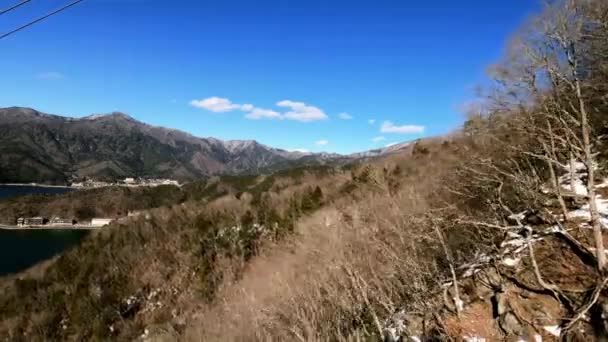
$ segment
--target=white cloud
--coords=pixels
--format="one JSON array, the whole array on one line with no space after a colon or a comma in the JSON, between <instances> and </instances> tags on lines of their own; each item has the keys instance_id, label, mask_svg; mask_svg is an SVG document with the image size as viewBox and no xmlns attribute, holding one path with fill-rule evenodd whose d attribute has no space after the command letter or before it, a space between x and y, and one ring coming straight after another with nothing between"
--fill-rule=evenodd
<instances>
[{"instance_id":1,"label":"white cloud","mask_svg":"<svg viewBox=\"0 0 608 342\"><path fill-rule=\"evenodd\" d=\"M388 121L384 121L381 127L380 132L385 133L396 133L403 134L420 133L424 132L425 127L417 125L409 125L395 126L392 122Z\"/></svg>"},{"instance_id":2,"label":"white cloud","mask_svg":"<svg viewBox=\"0 0 608 342\"><path fill-rule=\"evenodd\" d=\"M369 119L368 122L371 126L372 125L374 124L376 120L374 119Z\"/></svg>"},{"instance_id":3,"label":"white cloud","mask_svg":"<svg viewBox=\"0 0 608 342\"><path fill-rule=\"evenodd\" d=\"M329 141L327 140L318 140L320 141L316 141L315 144L319 146L324 146L329 144Z\"/></svg>"},{"instance_id":4,"label":"white cloud","mask_svg":"<svg viewBox=\"0 0 608 342\"><path fill-rule=\"evenodd\" d=\"M210 97L205 99L199 100L192 100L189 104L195 107L205 109L216 113L233 111L238 109L249 108L250 105L241 105L232 103L229 99L225 98L215 97Z\"/></svg>"},{"instance_id":5,"label":"white cloud","mask_svg":"<svg viewBox=\"0 0 608 342\"><path fill-rule=\"evenodd\" d=\"M255 107L251 104L243 104L245 105L241 105L240 109L241 109L242 111L249 112L255 109Z\"/></svg>"},{"instance_id":6,"label":"white cloud","mask_svg":"<svg viewBox=\"0 0 608 342\"><path fill-rule=\"evenodd\" d=\"M288 100L280 101L276 105L280 107L290 108L290 110L284 113L279 112L274 110L255 107L253 104L237 104L228 99L215 96L199 100L192 100L190 103L191 106L207 110L218 113L228 112L238 110L246 112L245 118L254 120L261 119L268 119L293 120L303 122L308 122L328 119L327 115L319 108L300 102L296 102ZM344 118L343 115L350 117L345 112L339 117Z\"/></svg>"},{"instance_id":7,"label":"white cloud","mask_svg":"<svg viewBox=\"0 0 608 342\"><path fill-rule=\"evenodd\" d=\"M389 143L384 146L386 147L390 147L395 145L399 143L396 142L391 142L393 143Z\"/></svg>"},{"instance_id":8,"label":"white cloud","mask_svg":"<svg viewBox=\"0 0 608 342\"><path fill-rule=\"evenodd\" d=\"M307 149L293 149L288 151L292 152L308 153L311 152Z\"/></svg>"},{"instance_id":9,"label":"white cloud","mask_svg":"<svg viewBox=\"0 0 608 342\"><path fill-rule=\"evenodd\" d=\"M372 142L378 142L386 140L387 139L383 136L380 136L376 137L370 140L372 140Z\"/></svg>"},{"instance_id":10,"label":"white cloud","mask_svg":"<svg viewBox=\"0 0 608 342\"><path fill-rule=\"evenodd\" d=\"M250 112L245 115L246 118L251 119L265 119L263 118L272 119L279 119L283 118L281 114L275 111L267 109L257 108L252 108Z\"/></svg>"},{"instance_id":11,"label":"white cloud","mask_svg":"<svg viewBox=\"0 0 608 342\"><path fill-rule=\"evenodd\" d=\"M59 72L53 71L49 71L51 72L43 72L38 74L37 77L37 78L45 80L57 80L65 78L65 75Z\"/></svg>"},{"instance_id":12,"label":"white cloud","mask_svg":"<svg viewBox=\"0 0 608 342\"><path fill-rule=\"evenodd\" d=\"M327 115L320 109L316 107L308 105L304 103L300 102L296 102L288 100L284 100L277 103L277 106L282 107L290 108L291 110L283 114L283 118L290 120L294 120L304 122L308 122L328 119Z\"/></svg>"},{"instance_id":13,"label":"white cloud","mask_svg":"<svg viewBox=\"0 0 608 342\"><path fill-rule=\"evenodd\" d=\"M353 119L353 117L347 113L345 112L341 113L338 116L340 119L347 120Z\"/></svg>"}]
</instances>

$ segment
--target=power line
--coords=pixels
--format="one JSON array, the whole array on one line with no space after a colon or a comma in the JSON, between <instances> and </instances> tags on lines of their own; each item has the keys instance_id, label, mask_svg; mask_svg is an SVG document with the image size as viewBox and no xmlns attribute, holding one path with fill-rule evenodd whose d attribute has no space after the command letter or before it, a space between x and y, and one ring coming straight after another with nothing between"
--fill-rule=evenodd
<instances>
[{"instance_id":1,"label":"power line","mask_svg":"<svg viewBox=\"0 0 608 342\"><path fill-rule=\"evenodd\" d=\"M0 11L0 15L2 15L15 9L31 1L32 0L24 0L10 7Z\"/></svg>"},{"instance_id":2,"label":"power line","mask_svg":"<svg viewBox=\"0 0 608 342\"><path fill-rule=\"evenodd\" d=\"M0 35L0 40L37 23L52 16L61 12L85 0L76 0L52 12L32 21L4 34Z\"/></svg>"}]
</instances>

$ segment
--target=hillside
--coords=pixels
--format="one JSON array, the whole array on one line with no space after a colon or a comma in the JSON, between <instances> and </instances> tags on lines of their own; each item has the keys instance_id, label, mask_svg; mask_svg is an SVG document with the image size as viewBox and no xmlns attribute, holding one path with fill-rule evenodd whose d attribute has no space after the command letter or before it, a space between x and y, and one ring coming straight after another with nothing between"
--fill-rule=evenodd
<instances>
[{"instance_id":1,"label":"hillside","mask_svg":"<svg viewBox=\"0 0 608 342\"><path fill-rule=\"evenodd\" d=\"M167 207L195 201L201 204L223 197L247 198L251 201L256 203L260 201L263 194L269 191L278 191L301 182L306 182L308 178L316 176L322 177L332 174L342 174L347 172L350 166L307 166L277 171L267 175L229 176L216 176L187 183L180 187L172 185L164 185L153 187L128 187L114 186L73 191L59 196L48 194L33 194L9 198L0 200L0 224L13 225L19 217L62 217L73 218L77 220L87 220L93 217L106 217L123 220L127 218L128 213L140 212L161 207Z\"/></svg>"},{"instance_id":2,"label":"hillside","mask_svg":"<svg viewBox=\"0 0 608 342\"><path fill-rule=\"evenodd\" d=\"M300 335L305 341L366 336L371 340L397 341L396 336L426 336L438 338L477 336L500 340L510 336L533 336L536 328L545 340L551 341L561 318L573 316L571 306L584 306L583 289L592 288L597 277L591 257L572 247L575 240L587 247L591 240L588 228L575 228L578 221L585 225L585 207L573 202L568 209L581 217L563 230L552 229L551 221L560 216L552 192L542 192L549 180L513 180L509 173L497 178L503 182L502 198L496 199L497 186L479 176L490 170L483 162L489 155L511 157L511 146L525 146L517 137L500 146L488 142L487 137L504 131L485 131L481 135L430 140L416 145L411 154L393 154L353 168L309 167L281 171L268 176L226 176L188 184L182 188L150 189L144 195L129 189L98 189L68 194L0 201L0 210L25 202L38 202L41 211L70 207L74 200L105 202L108 195L127 205L153 205L155 197L161 199L160 207L93 233L81 245L30 271L0 281L1 336L16 340L104 340L185 341L288 340ZM525 242L525 223L533 232L537 259L547 281L562 287L572 304L563 306L537 284ZM554 216L523 214L516 225L504 212L491 210L500 203L514 211L548 209ZM455 296L450 268L454 265L461 293ZM559 184L569 188L571 177L563 172ZM579 167L574 183L583 182L585 169ZM461 322L453 309L462 300ZM583 336L594 336L591 328L585 328ZM513 314L504 307L523 308ZM501 312L495 316L497 297Z\"/></svg>"},{"instance_id":3,"label":"hillside","mask_svg":"<svg viewBox=\"0 0 608 342\"><path fill-rule=\"evenodd\" d=\"M313 154L287 151L266 146L252 140L238 141L223 141L212 138L198 138L180 131L147 125L121 113L94 115L79 119L46 114L27 108L12 107L0 109L0 183L21 182L31 182L64 184L70 180L88 177L101 180L114 180L126 177L142 177L169 178L185 181L218 174L254 174L303 165L317 165L354 161L353 157L330 154Z\"/></svg>"},{"instance_id":4,"label":"hillside","mask_svg":"<svg viewBox=\"0 0 608 342\"><path fill-rule=\"evenodd\" d=\"M145 214L116 222L87 236L82 243L52 260L23 273L0 280L0 337L9 341L517 341L606 341L608 337L608 139L608 1L557 1L517 32L503 59L491 68L494 83L461 128L448 137L437 137L357 156L358 163L343 165L306 165L258 175L225 175L188 183L180 189L168 187L144 193L114 193L115 189L0 202L0 213L16 213L24 203L38 201L37 211L69 209L70 199L87 201L104 191L129 207L145 203ZM248 142L221 144L230 154L252 145Z\"/></svg>"}]
</instances>

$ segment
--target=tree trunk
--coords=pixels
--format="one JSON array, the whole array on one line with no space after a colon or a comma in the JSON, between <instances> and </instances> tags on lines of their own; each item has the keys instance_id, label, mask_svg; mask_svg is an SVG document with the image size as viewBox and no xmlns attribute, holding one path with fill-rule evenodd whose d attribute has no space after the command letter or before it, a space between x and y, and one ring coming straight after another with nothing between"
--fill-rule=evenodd
<instances>
[{"instance_id":1,"label":"tree trunk","mask_svg":"<svg viewBox=\"0 0 608 342\"><path fill-rule=\"evenodd\" d=\"M576 175L575 162L574 156L571 150L569 154L569 155L570 183L571 191L574 195L575 193L576 195L575 173Z\"/></svg>"},{"instance_id":2,"label":"tree trunk","mask_svg":"<svg viewBox=\"0 0 608 342\"><path fill-rule=\"evenodd\" d=\"M564 221L568 221L569 220L569 216L566 204L561 194L560 190L560 186L554 167L553 163L551 161L547 161L554 190L558 200L564 219Z\"/></svg>"},{"instance_id":3,"label":"tree trunk","mask_svg":"<svg viewBox=\"0 0 608 342\"><path fill-rule=\"evenodd\" d=\"M454 287L454 296L453 300L456 311L457 317L460 318L463 307L463 303L460 297L458 284L456 275L454 267L454 261L447 245L444 239L443 234L440 230L437 224L433 223L434 228L442 247L449 265L450 270Z\"/></svg>"},{"instance_id":4,"label":"tree trunk","mask_svg":"<svg viewBox=\"0 0 608 342\"><path fill-rule=\"evenodd\" d=\"M549 167L551 177L554 189L556 195L565 221L569 221L569 213L565 202L561 193L561 186L555 170L555 167L551 159L555 162L558 163L557 155L555 151L555 145L552 127L551 123L547 119L546 122L550 137L551 150L549 151L545 143L543 141L543 146L547 155L549 159L547 162Z\"/></svg>"},{"instance_id":5,"label":"tree trunk","mask_svg":"<svg viewBox=\"0 0 608 342\"><path fill-rule=\"evenodd\" d=\"M555 171L555 166L551 160L551 156L548 151L547 144L543 143L543 147L547 156L547 166L549 169L549 175L551 178L551 184L553 187L553 192L557 198L557 200L562 211L562 215L564 216L564 221L568 221L569 217L568 212L568 207L566 207L566 202L565 202L561 192L559 181L557 177L557 173Z\"/></svg>"},{"instance_id":6,"label":"tree trunk","mask_svg":"<svg viewBox=\"0 0 608 342\"><path fill-rule=\"evenodd\" d=\"M594 179L594 158L592 153L589 128L588 119L580 83L576 74L576 65L573 65L575 77L575 81L576 93L578 98L581 121L584 149L585 161L588 174L587 185L588 199L591 221L596 248L598 267L601 272L603 272L605 268L606 258L604 250L602 227L599 214L597 207Z\"/></svg>"}]
</instances>

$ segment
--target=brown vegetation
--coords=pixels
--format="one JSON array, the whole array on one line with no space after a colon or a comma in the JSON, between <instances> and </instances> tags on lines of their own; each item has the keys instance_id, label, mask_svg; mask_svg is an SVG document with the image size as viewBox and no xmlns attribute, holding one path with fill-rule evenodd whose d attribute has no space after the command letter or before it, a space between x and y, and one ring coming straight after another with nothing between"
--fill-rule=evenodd
<instances>
[{"instance_id":1,"label":"brown vegetation","mask_svg":"<svg viewBox=\"0 0 608 342\"><path fill-rule=\"evenodd\" d=\"M460 131L451 137L418 141L411 155L391 156L352 168L299 169L262 177L225 177L188 185L180 203L151 210L148 215L96 233L52 264L41 278L16 280L0 297L0 333L16 340L129 340L141 336L193 340L379 340L385 338L387 321L400 313L408 323L401 335L424 333L427 338L462 339L464 334L487 334L489 340L548 334L538 329L543 311L567 338L595 339L607 332L585 314L595 317L605 297L604 238L595 196L597 180L606 160L604 143L608 60L608 9L603 1L571 1L554 3L516 39L506 59L495 68L497 87ZM509 234L518 236L522 261L517 272L505 271L495 256L505 251L503 243ZM562 188L561 177L575 178L574 161L581 161L586 196ZM583 202L589 206L591 230L586 231L569 213ZM470 262L481 263L481 255L488 259L475 274L465 276ZM416 316L428 318L434 323L422 326Z\"/></svg>"},{"instance_id":2,"label":"brown vegetation","mask_svg":"<svg viewBox=\"0 0 608 342\"><path fill-rule=\"evenodd\" d=\"M136 188L118 187L113 187L75 191L60 195L53 195L43 194L29 195L0 200L0 222L7 224L15 224L18 217L27 217L40 216L48 218L56 217L71 218L78 220L89 220L94 217L110 217L115 218L127 216L128 212L165 206L184 201L184 193L177 186L161 186L157 187L140 187Z\"/></svg>"}]
</instances>

